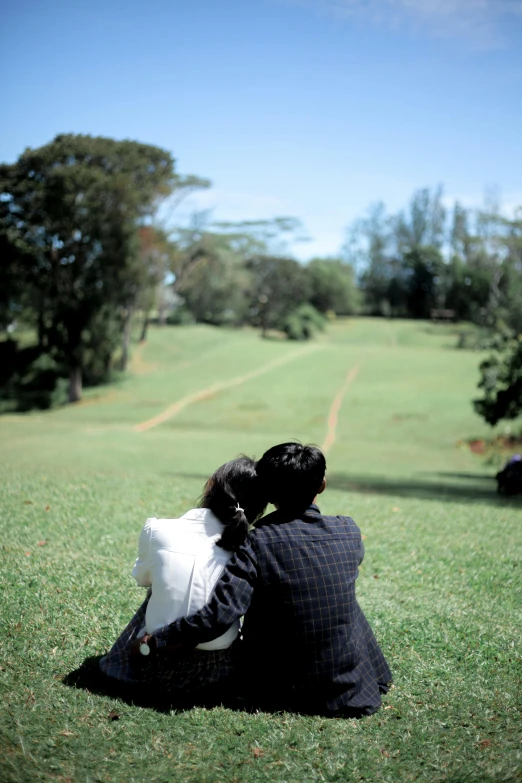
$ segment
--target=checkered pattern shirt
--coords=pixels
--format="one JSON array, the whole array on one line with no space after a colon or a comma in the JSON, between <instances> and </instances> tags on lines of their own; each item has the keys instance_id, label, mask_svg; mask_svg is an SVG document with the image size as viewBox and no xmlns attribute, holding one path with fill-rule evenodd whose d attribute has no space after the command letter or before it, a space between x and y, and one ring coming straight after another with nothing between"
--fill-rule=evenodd
<instances>
[{"instance_id":1,"label":"checkered pattern shirt","mask_svg":"<svg viewBox=\"0 0 522 783\"><path fill-rule=\"evenodd\" d=\"M257 700L272 705L305 707L309 711L333 714L351 711L373 712L381 705L381 695L392 678L390 670L355 596L355 582L364 552L360 531L351 518L322 516L317 506L313 505L296 520L278 510L264 518L252 533L249 540L229 561L209 603L193 616L179 619L154 634L158 646L182 642L191 646L207 641L223 633L233 621L245 614L243 656L246 667L244 680Z\"/></svg>"}]
</instances>

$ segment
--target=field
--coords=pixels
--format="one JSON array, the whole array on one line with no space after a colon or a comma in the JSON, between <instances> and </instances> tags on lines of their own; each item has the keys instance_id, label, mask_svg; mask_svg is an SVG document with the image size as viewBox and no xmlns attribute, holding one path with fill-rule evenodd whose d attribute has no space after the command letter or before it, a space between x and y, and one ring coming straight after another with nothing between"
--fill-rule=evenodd
<instances>
[{"instance_id":1,"label":"field","mask_svg":"<svg viewBox=\"0 0 522 783\"><path fill-rule=\"evenodd\" d=\"M2 690L0 781L78 783L296 781L513 781L522 779L520 677L522 502L495 496L494 467L472 453L463 441L489 434L469 403L476 394L479 354L456 349L453 327L398 321L356 319L331 324L323 337L308 345L260 339L256 333L199 326L152 329L148 344L136 348L128 377L113 386L89 390L81 404L48 412L1 416L2 470L2 633L0 637L0 678ZM268 446L293 438L327 447L328 489L321 499L322 511L353 515L365 535L366 556L358 583L358 596L393 670L396 682L379 714L360 721L331 720L287 714L248 714L221 709L166 713L142 708L68 684L83 660L106 651L143 597L130 577L139 531L147 516L176 516L193 505L212 469L241 452L259 457Z\"/></svg>"}]
</instances>

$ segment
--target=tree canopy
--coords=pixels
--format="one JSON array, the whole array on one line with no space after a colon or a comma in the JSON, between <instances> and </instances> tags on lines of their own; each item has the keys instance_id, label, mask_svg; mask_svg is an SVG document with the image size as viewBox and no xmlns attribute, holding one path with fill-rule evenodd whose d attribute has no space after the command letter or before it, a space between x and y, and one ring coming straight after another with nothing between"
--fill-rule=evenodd
<instances>
[{"instance_id":1,"label":"tree canopy","mask_svg":"<svg viewBox=\"0 0 522 783\"><path fill-rule=\"evenodd\" d=\"M49 144L34 150L26 150L14 164L0 166L0 241L5 251L2 256L3 276L9 282L3 294L2 309L4 320L9 309L23 308L37 328L40 343L68 367L70 380L69 398L72 402L81 395L81 378L88 348L95 344L104 345L109 357L119 332L113 324L135 300L147 274L139 259L137 235L138 225L153 211L157 200L170 194L176 185L174 163L169 153L159 148L131 141L116 141L101 137L59 135Z\"/></svg>"}]
</instances>

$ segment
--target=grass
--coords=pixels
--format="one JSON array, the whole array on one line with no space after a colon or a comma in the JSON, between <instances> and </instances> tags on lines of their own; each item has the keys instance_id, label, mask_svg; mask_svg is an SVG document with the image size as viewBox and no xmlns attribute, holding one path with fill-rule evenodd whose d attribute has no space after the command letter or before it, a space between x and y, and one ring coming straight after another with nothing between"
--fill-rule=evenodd
<instances>
[{"instance_id":1,"label":"grass","mask_svg":"<svg viewBox=\"0 0 522 783\"><path fill-rule=\"evenodd\" d=\"M302 346L259 339L256 333L185 327L152 330L149 343L135 354L131 374L115 386L90 391L83 404L50 412L0 418L2 450L2 633L0 637L0 679L2 690L0 780L15 783L46 781L91 783L261 781L520 781L520 669L522 503L496 499L492 469L460 442L469 437L487 437L489 431L474 414L469 402L476 393L478 354L454 349L456 337L450 326L360 319L332 324L313 352L301 357ZM259 456L266 447L292 437L322 443L329 409L350 368L360 368L344 397L334 443L328 455L329 487L320 504L326 513L351 513L363 530L367 554L358 583L358 595L394 672L395 684L379 714L359 721L197 709L176 714L159 713L64 684L64 679L88 657L103 654L137 607L142 594L129 577L141 525L148 515L178 515L193 504L209 471L241 450ZM292 355L288 364L189 405L163 424L139 434L133 428L181 398Z\"/></svg>"}]
</instances>

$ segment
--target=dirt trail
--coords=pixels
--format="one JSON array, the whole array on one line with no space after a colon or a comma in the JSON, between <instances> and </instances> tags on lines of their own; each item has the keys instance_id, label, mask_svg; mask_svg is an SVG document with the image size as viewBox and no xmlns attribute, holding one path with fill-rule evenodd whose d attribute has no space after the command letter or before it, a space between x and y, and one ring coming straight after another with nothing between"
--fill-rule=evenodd
<instances>
[{"instance_id":1,"label":"dirt trail","mask_svg":"<svg viewBox=\"0 0 522 783\"><path fill-rule=\"evenodd\" d=\"M183 409L194 403L212 396L217 392L237 386L262 375L319 349L320 345L312 345L271 361L261 367L239 376L223 381L218 382L206 388L190 394L182 398L168 407L161 413L150 419L134 426L134 432L144 432L157 426L174 417Z\"/></svg>"},{"instance_id":2,"label":"dirt trail","mask_svg":"<svg viewBox=\"0 0 522 783\"><path fill-rule=\"evenodd\" d=\"M326 437L321 447L322 451L326 454L335 442L338 419L338 415L346 392L356 376L359 370L359 366L355 366L349 371L343 384L337 393L332 403L327 422L328 428Z\"/></svg>"}]
</instances>

